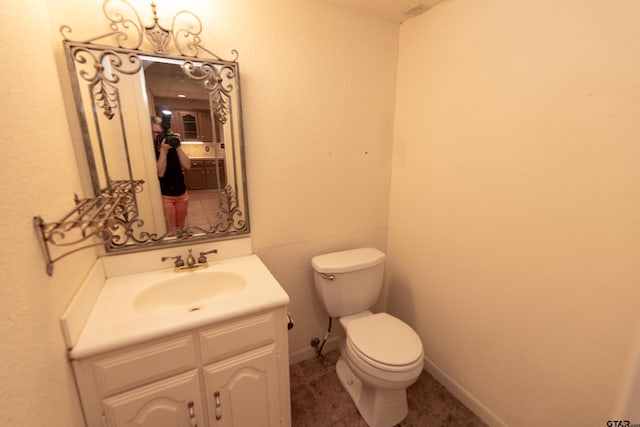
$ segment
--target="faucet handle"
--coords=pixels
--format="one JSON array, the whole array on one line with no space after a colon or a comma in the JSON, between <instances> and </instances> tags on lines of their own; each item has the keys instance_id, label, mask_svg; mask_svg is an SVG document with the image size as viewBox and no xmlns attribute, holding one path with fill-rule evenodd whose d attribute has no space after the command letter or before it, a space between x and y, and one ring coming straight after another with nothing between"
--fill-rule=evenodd
<instances>
[{"instance_id":1,"label":"faucet handle","mask_svg":"<svg viewBox=\"0 0 640 427\"><path fill-rule=\"evenodd\" d=\"M184 262L181 257L181 255L176 255L178 256L167 256L161 257L161 261L163 262L167 260L168 259L173 259L174 261L175 267L179 267L184 266Z\"/></svg>"},{"instance_id":2,"label":"faucet handle","mask_svg":"<svg viewBox=\"0 0 640 427\"><path fill-rule=\"evenodd\" d=\"M206 263L207 261L206 255L209 254L213 253L217 254L218 252L218 250L216 249L212 249L212 250L204 252L200 252L199 254L198 263Z\"/></svg>"}]
</instances>

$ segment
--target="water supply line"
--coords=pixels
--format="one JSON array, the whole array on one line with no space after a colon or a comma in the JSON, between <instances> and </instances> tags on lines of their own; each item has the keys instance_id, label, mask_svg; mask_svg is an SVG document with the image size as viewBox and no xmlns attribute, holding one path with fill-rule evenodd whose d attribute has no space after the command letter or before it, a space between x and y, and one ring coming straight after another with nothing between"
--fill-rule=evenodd
<instances>
[{"instance_id":1,"label":"water supply line","mask_svg":"<svg viewBox=\"0 0 640 427\"><path fill-rule=\"evenodd\" d=\"M324 337L321 344L317 347L316 348L316 354L318 359L322 359L322 351L325 344L330 334L332 325L332 319L330 315L329 317L329 321L328 328L327 332Z\"/></svg>"}]
</instances>

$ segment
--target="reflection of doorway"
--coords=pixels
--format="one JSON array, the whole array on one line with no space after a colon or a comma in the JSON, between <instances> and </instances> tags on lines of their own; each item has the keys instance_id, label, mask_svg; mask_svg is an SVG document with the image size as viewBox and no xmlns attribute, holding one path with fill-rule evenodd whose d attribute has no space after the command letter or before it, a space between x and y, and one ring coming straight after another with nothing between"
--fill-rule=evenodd
<instances>
[{"instance_id":1,"label":"reflection of doorway","mask_svg":"<svg viewBox=\"0 0 640 427\"><path fill-rule=\"evenodd\" d=\"M188 213L186 222L186 226L196 226L208 230L218 222L217 214L219 210L219 205L218 190L207 190L193 191L189 191L189 200Z\"/></svg>"}]
</instances>

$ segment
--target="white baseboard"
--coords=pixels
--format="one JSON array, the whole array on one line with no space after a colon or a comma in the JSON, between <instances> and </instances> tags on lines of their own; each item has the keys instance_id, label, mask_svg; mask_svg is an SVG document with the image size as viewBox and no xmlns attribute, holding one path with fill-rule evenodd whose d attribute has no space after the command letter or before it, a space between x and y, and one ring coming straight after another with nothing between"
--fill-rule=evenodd
<instances>
[{"instance_id":1,"label":"white baseboard","mask_svg":"<svg viewBox=\"0 0 640 427\"><path fill-rule=\"evenodd\" d=\"M640 389L640 322L638 322L635 338L635 342L632 343L632 348L624 372L613 415L611 420L629 420L633 423L640 423Z\"/></svg>"},{"instance_id":2,"label":"white baseboard","mask_svg":"<svg viewBox=\"0 0 640 427\"><path fill-rule=\"evenodd\" d=\"M429 373L460 401L486 423L490 426L495 427L507 427L509 426L487 407L472 395L463 387L443 371L425 356L425 362L424 369Z\"/></svg>"},{"instance_id":3,"label":"white baseboard","mask_svg":"<svg viewBox=\"0 0 640 427\"><path fill-rule=\"evenodd\" d=\"M293 352L289 354L289 365L294 364L302 361L311 359L316 357L316 349L310 346L309 347ZM322 351L323 354L327 352L335 349L339 347L339 342L340 338L339 336L328 338L325 344Z\"/></svg>"}]
</instances>

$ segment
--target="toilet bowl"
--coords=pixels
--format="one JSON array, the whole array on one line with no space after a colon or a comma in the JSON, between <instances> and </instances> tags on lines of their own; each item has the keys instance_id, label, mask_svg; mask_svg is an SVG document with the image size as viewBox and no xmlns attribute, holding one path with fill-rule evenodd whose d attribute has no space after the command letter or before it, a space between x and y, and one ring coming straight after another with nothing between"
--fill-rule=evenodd
<instances>
[{"instance_id":1,"label":"toilet bowl","mask_svg":"<svg viewBox=\"0 0 640 427\"><path fill-rule=\"evenodd\" d=\"M346 318L339 319L346 332L345 347L345 356L350 367L361 374L360 378L365 382L373 386L389 389L396 388L405 388L412 384L422 372L424 361L422 344L416 333L406 324L400 320L386 313L369 314L354 319Z\"/></svg>"},{"instance_id":2,"label":"toilet bowl","mask_svg":"<svg viewBox=\"0 0 640 427\"><path fill-rule=\"evenodd\" d=\"M405 418L408 412L406 396L406 388L416 381L423 369L424 359L422 345L417 335L407 324L386 313L375 314L367 312L348 318L341 318L340 321L346 332L346 338L341 341L341 355L336 366L336 370L340 381L351 397L364 420L372 427L389 427L397 424Z\"/></svg>"},{"instance_id":3,"label":"toilet bowl","mask_svg":"<svg viewBox=\"0 0 640 427\"><path fill-rule=\"evenodd\" d=\"M338 317L346 335L340 341L341 355L336 365L338 378L351 397L363 418L370 427L391 427L402 421L408 413L406 388L416 381L423 369L424 361L423 347L419 337L411 327L399 319L387 313L373 313L369 310L376 300L382 287L384 253L372 248L360 248L317 256L311 260L314 271L314 284L319 297L331 317Z\"/></svg>"}]
</instances>

